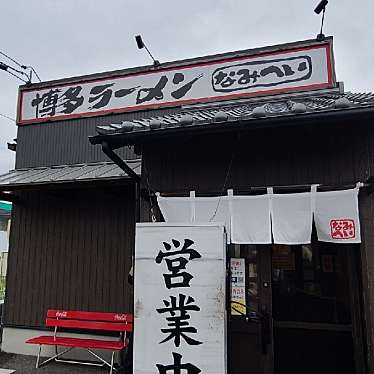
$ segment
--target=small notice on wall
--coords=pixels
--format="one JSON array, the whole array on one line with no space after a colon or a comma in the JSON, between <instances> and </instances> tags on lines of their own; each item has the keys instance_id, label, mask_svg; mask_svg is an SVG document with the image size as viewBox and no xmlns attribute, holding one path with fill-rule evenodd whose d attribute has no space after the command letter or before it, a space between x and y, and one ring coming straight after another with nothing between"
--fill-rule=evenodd
<instances>
[{"instance_id":1,"label":"small notice on wall","mask_svg":"<svg viewBox=\"0 0 374 374\"><path fill-rule=\"evenodd\" d=\"M231 274L231 315L246 315L246 306L245 283L245 258L230 258Z\"/></svg>"}]
</instances>

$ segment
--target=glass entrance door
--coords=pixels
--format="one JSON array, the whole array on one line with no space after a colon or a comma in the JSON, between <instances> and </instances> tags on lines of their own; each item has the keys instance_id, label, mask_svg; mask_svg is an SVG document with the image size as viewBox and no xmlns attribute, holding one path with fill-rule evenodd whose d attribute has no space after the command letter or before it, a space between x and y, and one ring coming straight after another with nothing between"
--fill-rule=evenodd
<instances>
[{"instance_id":1,"label":"glass entrance door","mask_svg":"<svg viewBox=\"0 0 374 374\"><path fill-rule=\"evenodd\" d=\"M274 374L314 373L324 374L333 373L347 374L357 373L357 354L354 340L360 327L351 322L358 319L353 317L359 313L360 306L354 304L354 294L357 294L357 278L352 253L359 250L348 245L341 245L319 242L309 245L291 246L273 245L271 251L272 279L272 305L274 348Z\"/></svg>"},{"instance_id":2,"label":"glass entrance door","mask_svg":"<svg viewBox=\"0 0 374 374\"><path fill-rule=\"evenodd\" d=\"M229 318L228 332L229 336L228 361L229 374L243 374L249 372L253 374L310 374L329 374L333 373L346 374L365 374L363 333L361 319L361 306L357 268L359 247L355 246L315 242L310 245L291 246L269 245L254 246L249 245L231 246L229 255L238 268L232 272L232 284L237 288L231 292L231 312ZM243 283L239 276L245 277L245 286L243 292Z\"/></svg>"},{"instance_id":3,"label":"glass entrance door","mask_svg":"<svg viewBox=\"0 0 374 374\"><path fill-rule=\"evenodd\" d=\"M333 373L346 374L365 374L363 333L361 319L361 306L357 268L359 247L355 246L324 243L317 241L310 245L287 246L281 245L249 245L231 246L230 255L238 269L233 269L231 285L235 286L231 293L231 310L228 329L229 336L228 361L229 374L243 374L249 372L253 374L310 374L329 374ZM244 292L242 280L237 277L244 277L245 283Z\"/></svg>"}]
</instances>

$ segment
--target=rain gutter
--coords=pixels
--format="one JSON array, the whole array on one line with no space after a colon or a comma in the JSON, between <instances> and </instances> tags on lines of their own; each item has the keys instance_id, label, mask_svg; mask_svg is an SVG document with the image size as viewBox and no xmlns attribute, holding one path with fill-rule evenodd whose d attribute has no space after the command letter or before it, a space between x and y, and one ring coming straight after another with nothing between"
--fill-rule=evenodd
<instances>
[{"instance_id":1,"label":"rain gutter","mask_svg":"<svg viewBox=\"0 0 374 374\"><path fill-rule=\"evenodd\" d=\"M135 182L135 188L136 222L140 222L140 184L141 180L140 176L133 171L130 166L117 155L110 146L106 140L101 142L102 151L120 168Z\"/></svg>"}]
</instances>

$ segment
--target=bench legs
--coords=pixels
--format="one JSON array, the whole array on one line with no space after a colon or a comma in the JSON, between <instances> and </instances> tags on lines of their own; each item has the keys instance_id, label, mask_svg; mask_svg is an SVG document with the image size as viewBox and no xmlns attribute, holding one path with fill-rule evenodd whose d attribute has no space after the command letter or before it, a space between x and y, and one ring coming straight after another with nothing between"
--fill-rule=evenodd
<instances>
[{"instance_id":1,"label":"bench legs","mask_svg":"<svg viewBox=\"0 0 374 374\"><path fill-rule=\"evenodd\" d=\"M111 358L111 363L108 362L91 350L89 349L87 349L88 352L100 361L103 363L101 364L90 363L92 364L90 365L98 366L102 366L106 365L110 367L111 369L110 374L112 374L113 369L115 370L117 370L113 368L114 362L114 356L115 352L113 350Z\"/></svg>"},{"instance_id":2,"label":"bench legs","mask_svg":"<svg viewBox=\"0 0 374 374\"><path fill-rule=\"evenodd\" d=\"M55 355L47 359L42 362L40 362L41 351L42 345L39 345L39 349L37 358L36 363L36 369L44 365L53 360L57 362L60 362L74 364L81 364L93 366L98 366L102 367L106 365L110 368L110 374L118 370L113 367L114 365L114 359L115 351L112 352L111 359L110 363L98 355L90 349L86 349L91 355L98 359L102 363L87 362L81 361L67 360L59 359L59 357L71 351L74 347L67 348L58 354L57 347L55 345Z\"/></svg>"},{"instance_id":3,"label":"bench legs","mask_svg":"<svg viewBox=\"0 0 374 374\"><path fill-rule=\"evenodd\" d=\"M42 345L39 345L39 349L36 364L36 368L38 368L44 365L53 360L55 360L56 361L58 357L72 350L73 349L72 347L68 348L63 351L59 353L57 353L57 349L55 355L47 359L40 363L40 358Z\"/></svg>"},{"instance_id":4,"label":"bench legs","mask_svg":"<svg viewBox=\"0 0 374 374\"><path fill-rule=\"evenodd\" d=\"M111 359L110 374L114 373L113 372L113 368L114 360L114 352L113 350Z\"/></svg>"}]
</instances>

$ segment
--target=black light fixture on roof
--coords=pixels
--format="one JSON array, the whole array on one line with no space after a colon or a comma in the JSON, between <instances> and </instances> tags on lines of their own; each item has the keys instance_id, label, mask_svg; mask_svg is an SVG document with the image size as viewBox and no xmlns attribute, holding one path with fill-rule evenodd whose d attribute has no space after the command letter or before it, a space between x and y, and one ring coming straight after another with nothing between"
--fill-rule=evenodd
<instances>
[{"instance_id":1,"label":"black light fixture on roof","mask_svg":"<svg viewBox=\"0 0 374 374\"><path fill-rule=\"evenodd\" d=\"M16 138L12 140L14 141L14 143L10 143L8 142L7 144L8 150L15 151L16 151L17 145L17 138Z\"/></svg>"},{"instance_id":2,"label":"black light fixture on roof","mask_svg":"<svg viewBox=\"0 0 374 374\"><path fill-rule=\"evenodd\" d=\"M28 66L20 63L5 53L1 51L0 50L0 55L6 58L16 65L20 68L23 70L21 70L17 69L3 62L0 62L0 70L6 71L10 74L26 83L26 85L30 86L32 82L33 74L37 77L40 83L42 81L41 80L35 69L31 66ZM26 80L22 77L27 77L27 80Z\"/></svg>"},{"instance_id":3,"label":"black light fixture on roof","mask_svg":"<svg viewBox=\"0 0 374 374\"><path fill-rule=\"evenodd\" d=\"M156 67L160 66L160 62L157 60L155 60L153 56L147 47L144 43L142 39L141 35L136 35L135 38L137 45L138 49L143 49L144 47L152 59L153 61L153 65Z\"/></svg>"},{"instance_id":4,"label":"black light fixture on roof","mask_svg":"<svg viewBox=\"0 0 374 374\"><path fill-rule=\"evenodd\" d=\"M27 84L31 83L31 77L24 72L13 67L5 63L0 61L0 70L2 70L6 72L11 75ZM23 78L24 75L27 79Z\"/></svg>"},{"instance_id":5,"label":"black light fixture on roof","mask_svg":"<svg viewBox=\"0 0 374 374\"><path fill-rule=\"evenodd\" d=\"M324 21L326 7L328 3L328 0L321 0L320 2L314 10L315 14L319 14L323 11L321 26L320 32L317 36L317 40L320 41L324 40L325 39L325 35L322 33Z\"/></svg>"},{"instance_id":6,"label":"black light fixture on roof","mask_svg":"<svg viewBox=\"0 0 374 374\"><path fill-rule=\"evenodd\" d=\"M15 143L9 143L8 141L7 146L8 150L13 151L15 152L17 147L17 144Z\"/></svg>"}]
</instances>

